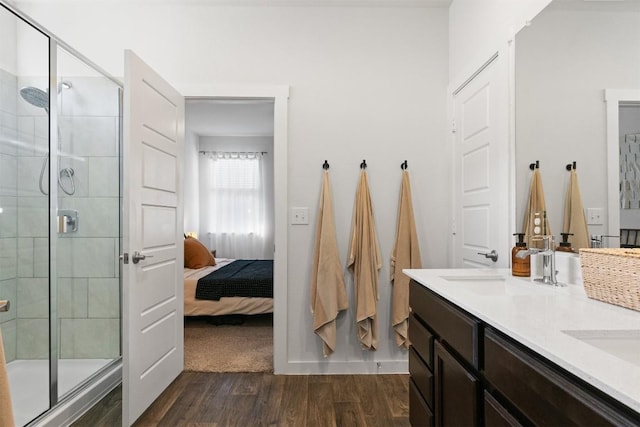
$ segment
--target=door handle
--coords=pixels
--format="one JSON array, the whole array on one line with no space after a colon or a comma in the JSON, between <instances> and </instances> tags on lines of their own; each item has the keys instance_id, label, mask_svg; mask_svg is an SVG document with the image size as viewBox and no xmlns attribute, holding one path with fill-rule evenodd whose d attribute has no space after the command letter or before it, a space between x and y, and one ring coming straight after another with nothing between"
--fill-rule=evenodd
<instances>
[{"instance_id":1,"label":"door handle","mask_svg":"<svg viewBox=\"0 0 640 427\"><path fill-rule=\"evenodd\" d=\"M150 255L146 255L142 254L138 251L135 251L132 256L131 258L133 263L136 264L140 262L138 261L145 260L146 258L150 258L154 256Z\"/></svg>"},{"instance_id":2,"label":"door handle","mask_svg":"<svg viewBox=\"0 0 640 427\"><path fill-rule=\"evenodd\" d=\"M8 312L10 308L10 301L6 300L0 300L0 312Z\"/></svg>"},{"instance_id":3,"label":"door handle","mask_svg":"<svg viewBox=\"0 0 640 427\"><path fill-rule=\"evenodd\" d=\"M492 250L492 251L488 253L484 252L478 252L479 255L484 255L486 259L487 258L490 259L494 262L497 262L498 258L498 252L497 254L496 250Z\"/></svg>"}]
</instances>

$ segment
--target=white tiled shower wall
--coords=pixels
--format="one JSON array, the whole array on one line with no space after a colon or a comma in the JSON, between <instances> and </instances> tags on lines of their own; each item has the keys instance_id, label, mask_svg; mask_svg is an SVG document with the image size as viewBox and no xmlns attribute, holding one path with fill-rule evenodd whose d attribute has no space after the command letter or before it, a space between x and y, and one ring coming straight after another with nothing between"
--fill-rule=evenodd
<instances>
[{"instance_id":1,"label":"white tiled shower wall","mask_svg":"<svg viewBox=\"0 0 640 427\"><path fill-rule=\"evenodd\" d=\"M0 298L10 300L15 306L17 287L17 186L17 147L9 142L17 139L17 77L0 68L0 207L2 211L0 215ZM8 313L0 312L0 327L2 331L5 355L8 361L14 360L16 356L16 340L17 322L16 311L13 307Z\"/></svg>"},{"instance_id":2,"label":"white tiled shower wall","mask_svg":"<svg viewBox=\"0 0 640 427\"><path fill-rule=\"evenodd\" d=\"M59 209L77 209L79 217L78 232L58 235L56 255L57 259L59 343L60 358L112 358L120 355L119 256L119 180L118 139L119 133L118 88L107 79L96 77L68 77L73 87L63 90L60 105L60 145L59 170L69 166L74 169L75 194L67 195L58 187ZM17 95L19 88L29 85L44 88L44 82L18 78L0 69L3 91L0 106L3 116L0 131L23 143L17 148L3 142L0 151L0 204L3 208L0 218L0 296L13 302L11 311L0 315L7 360L48 358L48 232L47 197L41 194L38 183L47 141L48 118L44 110L29 106ZM65 176L61 182L68 191L72 187Z\"/></svg>"}]
</instances>

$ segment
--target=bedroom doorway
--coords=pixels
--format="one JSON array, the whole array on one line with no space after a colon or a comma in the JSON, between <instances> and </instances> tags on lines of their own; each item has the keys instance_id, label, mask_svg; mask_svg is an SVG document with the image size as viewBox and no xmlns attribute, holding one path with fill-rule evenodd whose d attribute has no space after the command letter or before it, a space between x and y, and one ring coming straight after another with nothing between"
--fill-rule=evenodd
<instances>
[{"instance_id":1,"label":"bedroom doorway","mask_svg":"<svg viewBox=\"0 0 640 427\"><path fill-rule=\"evenodd\" d=\"M198 239L215 257L216 265L211 270L231 268L242 260L273 260L275 243L274 146L274 98L199 98L187 100L185 124L185 199L184 209L185 234ZM198 279L189 281L185 278L185 370L206 372L273 371L273 292L270 299L259 293L254 296L230 296L208 301L195 298L195 288L199 279L211 273L208 269L203 274L193 273Z\"/></svg>"}]
</instances>

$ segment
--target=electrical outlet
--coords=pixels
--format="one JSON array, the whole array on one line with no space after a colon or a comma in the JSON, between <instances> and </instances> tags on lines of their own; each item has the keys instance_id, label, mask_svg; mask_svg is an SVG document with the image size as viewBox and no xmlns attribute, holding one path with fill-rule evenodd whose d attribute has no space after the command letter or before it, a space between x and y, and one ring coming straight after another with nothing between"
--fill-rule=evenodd
<instances>
[{"instance_id":1,"label":"electrical outlet","mask_svg":"<svg viewBox=\"0 0 640 427\"><path fill-rule=\"evenodd\" d=\"M308 225L309 211L308 207L292 207L291 210L291 225Z\"/></svg>"},{"instance_id":2,"label":"electrical outlet","mask_svg":"<svg viewBox=\"0 0 640 427\"><path fill-rule=\"evenodd\" d=\"M604 210L601 208L587 208L587 224L590 225L603 225L604 223Z\"/></svg>"}]
</instances>

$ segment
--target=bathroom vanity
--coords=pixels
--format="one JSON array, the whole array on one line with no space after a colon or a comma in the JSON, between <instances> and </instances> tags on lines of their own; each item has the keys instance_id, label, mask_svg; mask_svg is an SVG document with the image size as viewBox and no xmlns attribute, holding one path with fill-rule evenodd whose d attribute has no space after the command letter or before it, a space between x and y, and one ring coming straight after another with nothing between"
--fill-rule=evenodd
<instances>
[{"instance_id":1,"label":"bathroom vanity","mask_svg":"<svg viewBox=\"0 0 640 427\"><path fill-rule=\"evenodd\" d=\"M509 270L481 269L425 270L404 270L411 277L409 334L412 345L409 351L410 391L410 421L412 426L431 426L604 425L640 425L640 313L587 298L581 285L555 287L534 283L530 279L512 277Z\"/></svg>"}]
</instances>

